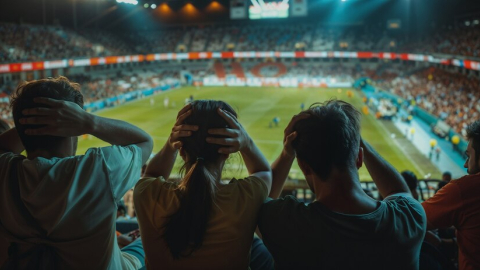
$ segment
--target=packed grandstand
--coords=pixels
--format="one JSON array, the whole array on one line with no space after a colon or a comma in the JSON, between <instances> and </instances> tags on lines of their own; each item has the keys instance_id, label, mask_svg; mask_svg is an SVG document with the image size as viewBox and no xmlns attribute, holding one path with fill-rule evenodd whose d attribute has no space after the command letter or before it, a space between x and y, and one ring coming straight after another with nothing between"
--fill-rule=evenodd
<instances>
[{"instance_id":1,"label":"packed grandstand","mask_svg":"<svg viewBox=\"0 0 480 270\"><path fill-rule=\"evenodd\" d=\"M105 158L105 170L121 165L124 174L138 179L128 168L139 167L143 176L163 178L162 152L192 143L178 139L172 144L172 135L180 130L191 134L199 129L182 130L188 124L179 122L194 106L199 112L212 104L203 97L239 99L235 104L214 103L222 111L201 116L212 120L220 114L227 121L215 125L233 128L241 135L244 125L267 157L246 160L247 153L237 149L242 155L243 163L221 164L219 183L229 184L230 174L245 165L253 183L260 178L257 189L273 198L291 195L299 202L298 208L319 200L304 163L292 165L294 158L310 160L309 147L319 147L315 142L290 140L286 130L294 129L288 122L292 112L307 111L321 120L309 104L340 97L354 105L362 117L361 126L370 142L358 141L368 160L362 169L363 152L355 160L359 173L354 181L361 181L361 191L376 200L403 204L391 209L409 209L410 226L389 231L387 238L401 231L412 241L402 247L417 242L413 261L401 260L400 268L380 266L364 258L351 260L363 261L370 269L478 269L478 246L465 244L465 234L457 243L458 223L438 227L426 222L432 202L445 184L453 192L450 179L464 176L463 165L472 175L472 144L480 113L480 15L460 16L462 23L434 22L429 31L421 34L414 31L392 31L389 26L400 27L396 19L385 22L381 19L364 22L330 24L313 20L292 19L255 24L237 20L202 23L167 24L151 29L123 29L118 27L77 27L56 21L52 24L0 22L0 119L12 127L21 122L14 122L12 99L21 84L45 78L68 85L64 79L79 83L84 111L75 113L118 119L141 121L147 133L137 132L138 140L149 136L150 152L154 143L168 141L159 153L140 156L137 151L141 146L130 147L135 154L117 162ZM148 243L158 231L138 223L148 218L150 207L158 211L158 206L144 198L159 196L144 193L154 182L144 177L137 188L122 186L111 191L119 199L107 207L117 207L115 249L125 247L123 256L133 265L105 260L101 268L143 269L137 263L149 269L169 268L189 268L190 264L174 265L202 249L202 240L192 239L180 248L171 240ZM322 264L304 257L293 264L283 255L284 243L290 244L288 237L276 243L265 229L273 219L255 211L261 218L243 226L257 228L252 246L237 239L239 248L232 244L228 248L240 253L246 250L250 254L236 264L249 269L311 269L312 265L335 269L328 259ZM360 117L348 111L350 105L330 101L335 111L346 110L340 118L330 111L323 112L339 122L348 117L349 129L329 136L345 137L344 146L358 143L347 134L360 131ZM206 227L200 214L193 219L161 225L180 238L173 225L183 228L194 223L191 235L199 227ZM208 161L210 155L179 151L188 170ZM194 174L171 172L181 168L174 152L166 170L173 181L184 181ZM275 174L269 185L261 169L274 171L283 166L288 167L279 188L275 188ZM78 134L80 151L105 145L84 132ZM207 262L201 269L220 269L238 259L230 253L226 258ZM8 257L0 242L0 265L9 258L6 265L12 268L12 252L19 252L11 244ZM378 175L383 173L399 181L389 186L378 182ZM148 254L159 242L167 252L154 258ZM292 222L300 240L317 239L300 234L305 227ZM266 199L252 191L244 209L255 200L262 202ZM143 240L142 255L137 257L140 234L152 236ZM135 128L119 130L112 124L112 131L133 135ZM151 2L141 1L139 9L156 9ZM188 210L209 216L193 202ZM271 167L252 170L253 165L269 161ZM288 165L281 160L289 150L294 152ZM391 190L395 188L414 197L405 199ZM353 266L335 259L342 270ZM117 0L118 5L131 4L138 1ZM295 123L298 114L291 120L300 134L303 130ZM0 158L4 148L8 143L0 141ZM285 210L266 203L274 211L281 212ZM151 260L146 266L144 247ZM335 220L335 226L351 226ZM314 168L310 174L318 174L322 169ZM294 232L276 234L281 238ZM337 230L326 228L336 237ZM336 208L333 217L344 210ZM379 149L386 161L372 148ZM171 130L174 113L177 121ZM308 135L310 125L302 128ZM177 199L186 205L184 196ZM337 158L336 153L324 160ZM174 190L183 193L187 187ZM223 152L215 148L215 156ZM206 263L197 257L194 262ZM464 248L474 249L473 255ZM379 174L374 167L384 169ZM390 242L386 249L396 246ZM314 211L325 211L323 206ZM370 165L376 157L376 166ZM117 142L112 138L104 142Z\"/></svg>"},{"instance_id":2,"label":"packed grandstand","mask_svg":"<svg viewBox=\"0 0 480 270\"><path fill-rule=\"evenodd\" d=\"M359 51L404 52L420 54L443 54L470 57L479 57L480 45L480 24L470 27L460 26L437 30L429 35L416 38L403 34L387 33L381 26L335 27L328 27L312 24L299 24L256 26L217 26L169 28L163 30L126 33L102 30L74 30L58 26L44 26L9 24L0 24L0 40L2 44L0 52L0 61L5 63L104 56L180 52L252 51Z\"/></svg>"},{"instance_id":3,"label":"packed grandstand","mask_svg":"<svg viewBox=\"0 0 480 270\"><path fill-rule=\"evenodd\" d=\"M480 25L448 27L415 39L403 34L389 34L378 26L360 26L347 28L323 27L313 24L253 26L218 26L212 25L203 27L171 28L156 32L151 31L124 33L112 31L74 30L59 26L22 25L3 23L0 27L0 63L17 63L21 62L98 57L175 52L269 51L282 52L304 51L389 52L446 55L453 57L478 57L480 40ZM299 59L282 63L286 60L273 57L266 61L277 62L280 67L269 66L275 70L269 74L267 67L262 69L263 75L252 69L258 62L239 62L245 73L235 73L236 63L225 64L226 72L218 69L214 61L204 62L192 71L194 81L203 81L207 77L209 81L231 77L242 79L254 77L299 78L331 78L352 84L355 79L366 76L381 84L387 90L404 99L415 102L430 113L447 122L457 132L465 136L465 128L474 118L467 115L478 115L477 101L480 97L476 90L480 84L476 73L466 73L436 67L381 63L371 66L360 61L356 63L352 61L344 65L348 68L332 64L327 67L323 64L303 61ZM117 95L122 92L135 90L137 76L107 75L88 79L91 75L78 77L84 86L82 90L88 94L87 102ZM3 96L0 114L4 120L8 118L7 96L20 81L2 79L0 99ZM161 71L155 77L178 79L184 67L176 67L169 72ZM468 108L458 109L458 106L468 101ZM129 84L135 80L133 87L121 85L123 81ZM155 85L160 82L152 82L150 77L149 85Z\"/></svg>"}]
</instances>

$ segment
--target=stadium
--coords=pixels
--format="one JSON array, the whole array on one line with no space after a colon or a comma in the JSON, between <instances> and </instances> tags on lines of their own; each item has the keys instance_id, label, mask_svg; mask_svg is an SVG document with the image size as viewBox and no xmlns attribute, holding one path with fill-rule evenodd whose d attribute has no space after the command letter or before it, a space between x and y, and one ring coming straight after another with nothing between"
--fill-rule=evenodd
<instances>
[{"instance_id":1,"label":"stadium","mask_svg":"<svg viewBox=\"0 0 480 270\"><path fill-rule=\"evenodd\" d=\"M38 80L63 76L80 85L84 110L94 116L125 121L146 132L153 139L153 150L149 158L151 163L169 140L179 112L185 106L203 100L220 100L229 104L237 114L238 121L271 166L285 150L285 130L294 116L308 110L313 105L331 100L343 100L353 105L361 115L361 137L398 172L407 172L415 177L414 189L420 203L429 200L449 181L472 173L467 168L471 138L470 126L480 119L480 2L472 0L171 0L21 0L0 2L0 119L13 129L17 123L11 105L19 85ZM434 233L440 244L431 247L426 236L416 269L480 269L480 243L470 243L468 252L454 234L463 231L455 223ZM281 197L291 195L305 206L319 199L301 164L294 161L281 187ZM119 198L126 219L117 221L116 232L132 238L131 231L139 228L133 204L133 189ZM240 151L226 159L220 180L241 179L251 173L251 166ZM358 168L359 185L369 196L382 201L382 187L377 184L370 168L364 165ZM86 155L91 148L103 148L114 143L83 132L78 138L77 156ZM171 181L181 181L186 176L180 170L185 165L181 150L169 175ZM274 250L266 243L278 269L312 269L301 263L282 268ZM212 262L197 269L237 269ZM0 245L0 265L8 261L7 246ZM252 245L249 269L274 269L255 264ZM164 265L165 269L190 269L187 265L173 264ZM8 211L0 212L0 226L13 224L1 219ZM475 225L474 238L480 240L480 225ZM99 269L116 269L110 264L95 266ZM4 138L0 146L14 144ZM398 269L392 266L364 269ZM146 269L160 269L151 262ZM25 264L18 268L5 269L29 269Z\"/></svg>"}]
</instances>

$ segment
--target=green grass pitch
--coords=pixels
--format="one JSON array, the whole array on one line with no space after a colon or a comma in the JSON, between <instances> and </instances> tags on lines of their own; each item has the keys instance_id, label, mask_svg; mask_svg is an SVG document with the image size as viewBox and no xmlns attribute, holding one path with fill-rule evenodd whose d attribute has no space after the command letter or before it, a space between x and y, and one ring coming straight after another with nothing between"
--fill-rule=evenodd
<instances>
[{"instance_id":1,"label":"green grass pitch","mask_svg":"<svg viewBox=\"0 0 480 270\"><path fill-rule=\"evenodd\" d=\"M100 116L123 120L135 124L150 134L155 140L154 152L159 151L164 144L171 130L178 111L183 107L185 99L191 95L196 99L216 99L228 102L239 113L239 120L269 161L273 162L282 150L283 131L293 115L300 112L300 105L303 101L307 109L313 102L321 102L333 98L341 99L352 103L361 111L363 104L358 92L354 91L354 97L346 97L349 89L285 88L229 87L202 87L198 89L194 87L183 87L183 88L167 91L153 97L155 104L151 105L150 97L98 112ZM374 146L380 154L400 171L405 169L412 170L416 175L421 175L412 162L391 139L390 135L372 115L362 115L362 136ZM245 177L247 172L239 155L232 155L227 162L224 174L224 178L237 177ZM108 144L90 136L86 138L80 138L77 154L83 154L89 147L100 147ZM302 179L303 177L295 161L290 174L292 178ZM362 167L359 171L360 179L366 181L372 180L366 169ZM269 127L269 123L275 116L280 117L279 127ZM171 176L177 175L181 158L178 156L176 166ZM164 108L163 101L166 95L170 101L170 108Z\"/></svg>"}]
</instances>

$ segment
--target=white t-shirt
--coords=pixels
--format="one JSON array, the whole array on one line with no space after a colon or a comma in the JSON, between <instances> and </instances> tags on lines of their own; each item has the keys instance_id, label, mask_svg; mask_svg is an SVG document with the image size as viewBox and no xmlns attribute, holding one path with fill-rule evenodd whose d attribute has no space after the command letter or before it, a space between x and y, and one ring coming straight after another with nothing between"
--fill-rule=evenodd
<instances>
[{"instance_id":1,"label":"white t-shirt","mask_svg":"<svg viewBox=\"0 0 480 270\"><path fill-rule=\"evenodd\" d=\"M142 162L142 150L134 145L124 147L116 146L89 149L85 155L51 159L39 158L23 160L23 170L18 171L18 176L21 198L26 207L37 222L47 233L47 244L55 249L59 259L58 265L60 269L110 269L114 270L129 269L137 269L141 266L139 260L129 254L122 253L118 246L115 232L116 204L128 190L132 188L140 178ZM5 229L17 239L24 239L19 245L20 254L33 247L31 243L46 243L34 236L36 232L33 226L27 224L12 200L11 189L8 184L10 167L9 162L16 156L11 153L0 154L0 219ZM13 242L12 236L7 233L4 237Z\"/></svg>"}]
</instances>

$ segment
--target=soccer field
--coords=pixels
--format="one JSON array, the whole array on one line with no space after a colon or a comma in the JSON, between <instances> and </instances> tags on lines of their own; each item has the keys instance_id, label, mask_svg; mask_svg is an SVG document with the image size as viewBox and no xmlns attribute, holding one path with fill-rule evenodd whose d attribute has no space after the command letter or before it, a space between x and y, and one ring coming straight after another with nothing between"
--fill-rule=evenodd
<instances>
[{"instance_id":1,"label":"soccer field","mask_svg":"<svg viewBox=\"0 0 480 270\"><path fill-rule=\"evenodd\" d=\"M153 97L155 104L151 105L150 97L98 112L98 115L111 118L120 119L135 124L150 134L155 139L154 152L159 151L164 144L174 123L178 111L182 108L186 98L192 95L196 99L214 99L226 101L237 111L240 121L269 161L273 162L282 150L283 131L293 115L300 112L300 106L303 101L306 107L315 102L321 102L335 97L353 103L360 111L363 105L359 92L354 91L354 97L347 97L348 89L274 88L238 87L202 87L198 89L191 87L183 87L183 88L167 91ZM391 138L386 129L371 115L362 115L362 136L376 148L379 153L400 171L407 169L421 176L417 166L399 147ZM225 178L236 177L245 177L247 173L242 161L240 155L232 155L226 165ZM104 146L108 144L90 136L86 139L80 138L77 154L83 154L88 148ZM290 174L292 178L302 179L303 176L295 162ZM370 181L371 177L363 166L359 172L361 180ZM269 124L274 117L280 117L279 127L270 127ZM167 95L170 102L169 108L164 108L163 100ZM178 173L180 157L178 157L176 166L171 176Z\"/></svg>"}]
</instances>

